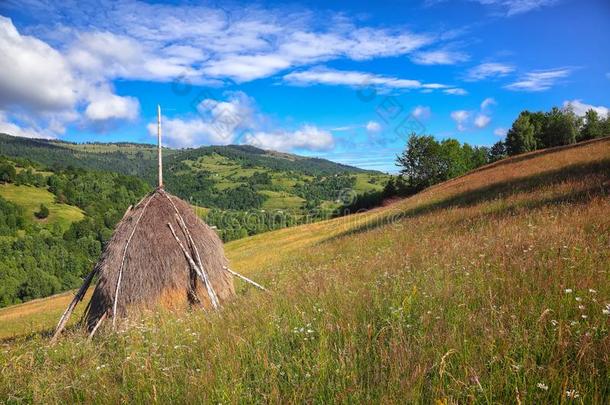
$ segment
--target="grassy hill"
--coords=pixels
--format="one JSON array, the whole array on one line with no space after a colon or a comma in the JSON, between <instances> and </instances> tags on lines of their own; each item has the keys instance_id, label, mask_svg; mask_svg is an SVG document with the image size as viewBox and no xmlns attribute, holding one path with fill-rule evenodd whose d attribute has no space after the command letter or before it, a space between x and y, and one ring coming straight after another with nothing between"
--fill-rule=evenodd
<instances>
[{"instance_id":1,"label":"grassy hill","mask_svg":"<svg viewBox=\"0 0 610 405\"><path fill-rule=\"evenodd\" d=\"M165 187L171 192L198 205L212 208L245 210L254 209L280 209L303 213L302 207L310 199L310 205L322 205L331 209L340 205L333 202L347 185L357 193L381 190L390 177L379 172L369 171L325 160L265 150L244 145L202 147L195 149L164 149ZM126 143L98 143L78 144L53 140L29 139L0 134L0 154L15 158L26 158L52 168L64 168L69 166L91 170L101 170L133 175L145 180L152 186L156 186L156 149L154 145ZM336 176L346 177L342 187L332 186L322 196L303 186L311 183L316 184ZM260 176L268 176L269 180L261 182Z\"/></svg>"},{"instance_id":2,"label":"grassy hill","mask_svg":"<svg viewBox=\"0 0 610 405\"><path fill-rule=\"evenodd\" d=\"M15 204L24 208L27 218L40 224L46 224L50 225L58 223L64 231L74 222L78 222L84 218L84 214L82 210L77 207L70 205L56 202L55 196L46 189L26 185L0 184L0 197ZM44 219L37 219L34 214L40 209L40 204L44 204L48 207L50 212L48 217Z\"/></svg>"},{"instance_id":3,"label":"grassy hill","mask_svg":"<svg viewBox=\"0 0 610 405\"><path fill-rule=\"evenodd\" d=\"M0 397L12 402L72 403L77 402L253 402L494 403L607 403L610 399L610 248L610 138L565 147L535 152L497 162L391 205L361 214L271 232L229 243L226 248L232 267L269 287L274 292L265 295L238 282L238 297L218 313L152 314L121 333L104 332L90 342L76 329L54 347L48 347L44 332L51 329L71 296L65 294L0 310L0 335L7 338L0 353Z\"/></svg>"}]
</instances>

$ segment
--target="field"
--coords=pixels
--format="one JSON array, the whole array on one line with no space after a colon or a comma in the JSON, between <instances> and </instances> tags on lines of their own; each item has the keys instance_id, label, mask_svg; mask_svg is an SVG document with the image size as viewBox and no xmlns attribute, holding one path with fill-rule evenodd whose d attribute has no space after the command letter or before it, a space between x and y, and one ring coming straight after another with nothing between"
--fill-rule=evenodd
<instances>
[{"instance_id":1,"label":"field","mask_svg":"<svg viewBox=\"0 0 610 405\"><path fill-rule=\"evenodd\" d=\"M262 234L225 245L232 267L267 286L273 293L262 293L238 282L238 297L217 313L153 314L118 332L103 331L90 343L79 329L73 329L52 348L45 332L51 329L71 296L62 295L0 310L0 336L5 337L0 352L0 402L89 403L147 402L216 403L356 402L377 403L608 403L610 399L610 138L522 155L492 164L388 206L360 214Z\"/></svg>"},{"instance_id":2,"label":"field","mask_svg":"<svg viewBox=\"0 0 610 405\"><path fill-rule=\"evenodd\" d=\"M84 213L77 207L65 204L55 203L55 196L50 192L45 189L31 186L19 186L12 184L0 184L0 196L24 208L28 218L42 224L53 224L58 223L65 231L72 222L79 221L84 218ZM39 211L41 203L45 205L49 208L49 215L47 218L40 220L35 217L34 213Z\"/></svg>"}]
</instances>

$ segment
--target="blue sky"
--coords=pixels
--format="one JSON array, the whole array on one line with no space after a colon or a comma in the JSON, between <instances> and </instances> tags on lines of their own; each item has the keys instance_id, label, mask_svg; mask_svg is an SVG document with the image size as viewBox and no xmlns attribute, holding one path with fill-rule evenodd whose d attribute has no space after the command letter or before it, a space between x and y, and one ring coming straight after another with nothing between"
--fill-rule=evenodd
<instances>
[{"instance_id":1,"label":"blue sky","mask_svg":"<svg viewBox=\"0 0 610 405\"><path fill-rule=\"evenodd\" d=\"M439 138L451 137L476 145L491 145L501 138L521 109L542 110L571 103L577 114L593 107L602 114L608 113L610 82L610 1L539 0L440 0L367 2L361 1L259 2L143 2L128 0L113 2L66 1L58 4L35 0L9 1L0 2L0 131L19 136L53 138L79 142L154 142L156 104L163 107L164 139L171 147L194 147L213 144L244 144L322 157L367 168L394 171L394 158L403 148L409 132L432 134Z\"/></svg>"}]
</instances>

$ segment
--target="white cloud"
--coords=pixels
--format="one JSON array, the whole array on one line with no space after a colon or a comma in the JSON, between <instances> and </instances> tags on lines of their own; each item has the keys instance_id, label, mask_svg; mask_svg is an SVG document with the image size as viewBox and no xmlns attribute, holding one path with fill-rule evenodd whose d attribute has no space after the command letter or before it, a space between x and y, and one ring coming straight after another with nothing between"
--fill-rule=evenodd
<instances>
[{"instance_id":1,"label":"white cloud","mask_svg":"<svg viewBox=\"0 0 610 405\"><path fill-rule=\"evenodd\" d=\"M466 61L470 58L468 55L462 52L452 51L442 49L438 50L417 52L411 58L412 61L417 64L428 65L450 65Z\"/></svg>"},{"instance_id":2,"label":"white cloud","mask_svg":"<svg viewBox=\"0 0 610 405\"><path fill-rule=\"evenodd\" d=\"M502 10L502 13L509 17L538 9L547 6L555 5L560 0L474 0L483 5L494 6Z\"/></svg>"},{"instance_id":3,"label":"white cloud","mask_svg":"<svg viewBox=\"0 0 610 405\"><path fill-rule=\"evenodd\" d=\"M548 90L559 80L564 78L570 75L573 70L569 68L556 68L558 69L540 70L526 73L518 80L504 87L510 90L533 92Z\"/></svg>"},{"instance_id":4,"label":"white cloud","mask_svg":"<svg viewBox=\"0 0 610 405\"><path fill-rule=\"evenodd\" d=\"M368 26L339 14L317 15L308 10L297 11L293 8L273 8L250 5L226 5L222 6L153 4L131 0L125 0L114 3L81 3L78 8L66 3L45 4L32 2L25 7L33 17L46 16L41 25L51 21L74 28L67 36L70 59L82 69L100 71L101 66L107 66L105 74L117 77L167 81L184 74L196 81L228 78L242 82L270 76L287 69L337 59L367 60L373 58L406 55L441 41L442 35L431 33L416 33L401 27L385 28ZM45 35L56 36L49 29ZM161 25L159 16L163 16Z\"/></svg>"},{"instance_id":5,"label":"white cloud","mask_svg":"<svg viewBox=\"0 0 610 405\"><path fill-rule=\"evenodd\" d=\"M494 129L493 133L495 133L493 134L499 137L505 137L508 131L506 128L499 127L495 129Z\"/></svg>"},{"instance_id":6,"label":"white cloud","mask_svg":"<svg viewBox=\"0 0 610 405\"><path fill-rule=\"evenodd\" d=\"M431 88L425 86L445 86L437 84L422 84L419 80L404 79L388 76L378 75L370 73L357 71L336 70L323 67L315 67L307 70L294 72L284 75L284 81L290 84L303 86L319 84L328 85L343 85L355 87L375 87L397 89L408 89Z\"/></svg>"},{"instance_id":7,"label":"white cloud","mask_svg":"<svg viewBox=\"0 0 610 405\"><path fill-rule=\"evenodd\" d=\"M467 71L465 78L468 81L478 81L492 78L501 77L505 76L511 73L516 69L511 65L493 62L489 62L487 63L483 63L472 68Z\"/></svg>"},{"instance_id":8,"label":"white cloud","mask_svg":"<svg viewBox=\"0 0 610 405\"><path fill-rule=\"evenodd\" d=\"M456 123L457 129L460 131L464 131L466 128L466 123L468 119L469 119L471 115L469 111L463 110L459 110L451 112L450 116Z\"/></svg>"},{"instance_id":9,"label":"white cloud","mask_svg":"<svg viewBox=\"0 0 610 405\"><path fill-rule=\"evenodd\" d=\"M480 129L484 128L491 122L491 118L487 115L483 114L478 114L474 120L474 123L475 127Z\"/></svg>"},{"instance_id":10,"label":"white cloud","mask_svg":"<svg viewBox=\"0 0 610 405\"><path fill-rule=\"evenodd\" d=\"M203 145L219 145L230 144L234 142L237 134L232 131L226 131L224 127L220 126L216 126L213 122L205 121L198 117L190 119L172 118L162 117L163 133L163 143L171 147L195 147ZM156 123L150 123L147 127L149 134L155 136L157 130Z\"/></svg>"},{"instance_id":11,"label":"white cloud","mask_svg":"<svg viewBox=\"0 0 610 405\"><path fill-rule=\"evenodd\" d=\"M323 130L311 125L306 125L298 130L294 131L256 132L246 134L243 140L244 143L259 147L265 149L284 151L295 149L304 149L316 151L331 150L335 144L333 136L329 131Z\"/></svg>"},{"instance_id":12,"label":"white cloud","mask_svg":"<svg viewBox=\"0 0 610 405\"><path fill-rule=\"evenodd\" d=\"M431 111L430 107L419 105L412 110L412 115L416 118L421 120L425 120L429 118L431 115Z\"/></svg>"},{"instance_id":13,"label":"white cloud","mask_svg":"<svg viewBox=\"0 0 610 405\"><path fill-rule=\"evenodd\" d=\"M28 138L49 139L53 139L57 137L53 132L49 131L42 130L38 128L28 127L24 127L17 124L8 119L5 112L0 111L0 133L4 133L9 135Z\"/></svg>"},{"instance_id":14,"label":"white cloud","mask_svg":"<svg viewBox=\"0 0 610 405\"><path fill-rule=\"evenodd\" d=\"M379 133L382 129L382 127L380 123L376 121L370 121L366 124L366 128L367 132L372 133Z\"/></svg>"},{"instance_id":15,"label":"white cloud","mask_svg":"<svg viewBox=\"0 0 610 405\"><path fill-rule=\"evenodd\" d=\"M77 100L77 84L68 65L62 55L44 42L34 37L20 35L10 19L0 16L0 79L0 108L15 107L29 107L34 110L53 111L72 108Z\"/></svg>"},{"instance_id":16,"label":"white cloud","mask_svg":"<svg viewBox=\"0 0 610 405\"><path fill-rule=\"evenodd\" d=\"M452 95L464 95L468 94L467 91L461 88L451 88L443 90L444 93Z\"/></svg>"},{"instance_id":17,"label":"white cloud","mask_svg":"<svg viewBox=\"0 0 610 405\"><path fill-rule=\"evenodd\" d=\"M133 120L137 118L139 114L139 101L135 98L128 96L124 97L108 93L95 98L85 109L85 116L92 121L101 121L122 119Z\"/></svg>"},{"instance_id":18,"label":"white cloud","mask_svg":"<svg viewBox=\"0 0 610 405\"><path fill-rule=\"evenodd\" d=\"M495 105L496 103L495 99L490 97L489 97L485 99L484 99L481 104L480 106L481 110L485 110L492 105Z\"/></svg>"},{"instance_id":19,"label":"white cloud","mask_svg":"<svg viewBox=\"0 0 610 405\"><path fill-rule=\"evenodd\" d=\"M584 116L588 110L592 109L598 113L602 117L606 117L610 111L609 107L601 106L596 106L584 103L578 99L573 100L568 100L564 101L563 106L564 108L570 106L571 106L575 114L579 116Z\"/></svg>"}]
</instances>

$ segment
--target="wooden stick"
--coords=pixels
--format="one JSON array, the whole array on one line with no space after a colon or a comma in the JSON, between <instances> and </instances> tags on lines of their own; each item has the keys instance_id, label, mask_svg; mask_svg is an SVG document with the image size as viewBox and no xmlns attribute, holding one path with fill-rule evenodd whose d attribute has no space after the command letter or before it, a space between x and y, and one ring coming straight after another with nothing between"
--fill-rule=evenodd
<instances>
[{"instance_id":1,"label":"wooden stick","mask_svg":"<svg viewBox=\"0 0 610 405\"><path fill-rule=\"evenodd\" d=\"M62 315L59 321L53 336L51 340L51 344L54 344L62 331L65 327L69 318L77 304L79 302L83 299L85 294L89 287L97 271L95 267L86 278L78 291Z\"/></svg>"},{"instance_id":2,"label":"wooden stick","mask_svg":"<svg viewBox=\"0 0 610 405\"><path fill-rule=\"evenodd\" d=\"M158 161L158 187L161 188L163 187L163 182L162 161L162 141L161 118L161 112L160 105L158 105Z\"/></svg>"},{"instance_id":3,"label":"wooden stick","mask_svg":"<svg viewBox=\"0 0 610 405\"><path fill-rule=\"evenodd\" d=\"M216 294L210 279L202 263L198 250L186 225L179 213L175 215L181 227L187 238L188 243L191 247L191 251L194 252L194 258L202 273L206 281L205 283L207 291L215 308L220 307L220 305L217 294Z\"/></svg>"},{"instance_id":4,"label":"wooden stick","mask_svg":"<svg viewBox=\"0 0 610 405\"><path fill-rule=\"evenodd\" d=\"M167 224L171 231L173 235L183 252L189 264L207 287L207 283L206 278L204 274L194 261L176 234L171 224L169 223ZM218 303L215 303L210 296L214 309L218 309Z\"/></svg>"},{"instance_id":5,"label":"wooden stick","mask_svg":"<svg viewBox=\"0 0 610 405\"><path fill-rule=\"evenodd\" d=\"M266 288L257 283L250 279L232 270L225 266L223 266L223 270L224 269L233 275L238 277L243 280L247 282L264 291L269 292Z\"/></svg>"},{"instance_id":6,"label":"wooden stick","mask_svg":"<svg viewBox=\"0 0 610 405\"><path fill-rule=\"evenodd\" d=\"M175 211L175 216L177 221L187 238L187 242L192 252L194 252L195 259L199 267L204 278L204 284L205 286L211 301L215 309L220 308L220 302L206 271L202 263L198 250L185 222L179 211L174 203L167 193L163 191L163 195L169 200Z\"/></svg>"},{"instance_id":7,"label":"wooden stick","mask_svg":"<svg viewBox=\"0 0 610 405\"><path fill-rule=\"evenodd\" d=\"M112 316L113 320L113 328L116 324L116 314L118 298L125 260L127 251L132 238L145 211L148 205L152 199L152 194L151 194L145 204L138 218L126 243L124 250L118 277L115 291L115 295L113 303L113 312Z\"/></svg>"},{"instance_id":8,"label":"wooden stick","mask_svg":"<svg viewBox=\"0 0 610 405\"><path fill-rule=\"evenodd\" d=\"M92 330L89 335L88 340L91 340L98 329L106 318L108 314L109 313L105 312L104 313L100 318Z\"/></svg>"}]
</instances>

